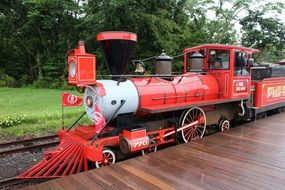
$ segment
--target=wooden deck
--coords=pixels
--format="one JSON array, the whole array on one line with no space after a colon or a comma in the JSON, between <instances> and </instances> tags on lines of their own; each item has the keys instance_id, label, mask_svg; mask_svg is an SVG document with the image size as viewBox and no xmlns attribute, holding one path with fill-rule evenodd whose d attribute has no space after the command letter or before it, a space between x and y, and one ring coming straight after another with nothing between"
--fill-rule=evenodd
<instances>
[{"instance_id":1,"label":"wooden deck","mask_svg":"<svg viewBox=\"0 0 285 190\"><path fill-rule=\"evenodd\" d=\"M53 189L65 190L80 189L167 189L239 189L285 189L285 113L281 113L270 117L253 122L234 128L229 131L224 133L220 133L206 137L197 141L168 148L146 156L131 159L121 162L109 167L106 167L67 177L50 181L27 188L32 189L46 190Z\"/></svg>"}]
</instances>

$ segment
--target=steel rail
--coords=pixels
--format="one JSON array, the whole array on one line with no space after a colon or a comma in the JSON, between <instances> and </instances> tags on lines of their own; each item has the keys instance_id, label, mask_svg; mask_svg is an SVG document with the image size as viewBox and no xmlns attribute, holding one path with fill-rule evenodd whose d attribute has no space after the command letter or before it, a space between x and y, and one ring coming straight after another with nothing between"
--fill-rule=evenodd
<instances>
[{"instance_id":1,"label":"steel rail","mask_svg":"<svg viewBox=\"0 0 285 190\"><path fill-rule=\"evenodd\" d=\"M14 177L12 178L5 179L0 181L0 189L10 187L24 183L28 181L30 179L21 179Z\"/></svg>"},{"instance_id":2,"label":"steel rail","mask_svg":"<svg viewBox=\"0 0 285 190\"><path fill-rule=\"evenodd\" d=\"M27 183L39 183L50 180L50 179L35 178L31 178L27 179L28 178L23 178L11 177L13 178L9 178L2 180L0 180L0 189L5 189L3 188L7 189L10 188L14 186L21 185ZM19 188L16 189L20 189L24 187L22 186L19 187Z\"/></svg>"},{"instance_id":3,"label":"steel rail","mask_svg":"<svg viewBox=\"0 0 285 190\"><path fill-rule=\"evenodd\" d=\"M27 139L16 141L8 142L0 144L0 147L3 148L7 148L10 146L18 145L22 145L25 147L17 147L1 151L0 152L0 156L21 152L27 151L35 149L44 148L55 146L59 144L59 140L57 140L50 142L39 144L27 146L24 145L30 143L38 142L51 139L54 139L59 136L57 135L48 135L50 136L46 136L40 137Z\"/></svg>"},{"instance_id":4,"label":"steel rail","mask_svg":"<svg viewBox=\"0 0 285 190\"><path fill-rule=\"evenodd\" d=\"M29 143L31 142L35 142L45 140L56 138L59 136L57 134L53 134L53 135L44 136L40 137L25 139L21 140L13 141L8 142L0 143L0 148L8 146L23 144Z\"/></svg>"},{"instance_id":5,"label":"steel rail","mask_svg":"<svg viewBox=\"0 0 285 190\"><path fill-rule=\"evenodd\" d=\"M5 151L0 151L0 156L1 156L14 153L22 152L31 150L36 149L50 147L55 146L59 144L59 141L53 141L55 142L50 142L36 145L28 146L12 149L4 150Z\"/></svg>"}]
</instances>

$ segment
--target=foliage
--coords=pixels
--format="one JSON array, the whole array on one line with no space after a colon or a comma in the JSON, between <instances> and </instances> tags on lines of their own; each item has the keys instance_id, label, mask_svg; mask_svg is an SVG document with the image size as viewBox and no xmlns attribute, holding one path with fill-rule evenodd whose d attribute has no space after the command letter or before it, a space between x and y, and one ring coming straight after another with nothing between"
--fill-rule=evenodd
<instances>
[{"instance_id":1,"label":"foliage","mask_svg":"<svg viewBox=\"0 0 285 190\"><path fill-rule=\"evenodd\" d=\"M17 87L18 85L17 81L12 77L8 75L1 70L0 71L0 87L5 87L3 86L10 87Z\"/></svg>"},{"instance_id":2,"label":"foliage","mask_svg":"<svg viewBox=\"0 0 285 190\"><path fill-rule=\"evenodd\" d=\"M243 31L244 29L244 34L242 39L242 43L247 46L252 46L256 48L258 48L262 50L270 46L274 46L278 49L282 49L284 48L285 40L285 32L284 34L285 27L283 23L279 20L276 18L265 18L263 17L264 13L264 11L257 11L259 10L253 11L249 10L249 15L244 18L240 21Z\"/></svg>"},{"instance_id":3,"label":"foliage","mask_svg":"<svg viewBox=\"0 0 285 190\"><path fill-rule=\"evenodd\" d=\"M13 116L7 115L9 116L3 115L1 115L0 118L0 127L2 128L6 128L18 125L24 122L26 118L26 116L25 115L21 116Z\"/></svg>"},{"instance_id":4,"label":"foliage","mask_svg":"<svg viewBox=\"0 0 285 190\"><path fill-rule=\"evenodd\" d=\"M285 41L285 32L284 34L285 27L284 23L276 16L266 16L267 13L279 15L282 14L282 9L284 9L284 4L280 3L269 3L259 7L256 11L248 10L248 15L239 21L242 26L243 32L242 40L242 44L246 46L250 46L261 50L261 54L258 58L258 61L272 62L276 62L284 59Z\"/></svg>"},{"instance_id":5,"label":"foliage","mask_svg":"<svg viewBox=\"0 0 285 190\"><path fill-rule=\"evenodd\" d=\"M99 32L107 30L119 30L137 33L138 37L138 43L134 53L138 59L149 57L160 54L164 48L169 54L175 55L183 49L184 42L185 38L184 34L187 29L187 15L182 10L186 1L184 0L175 1L177 0L156 0L155 2L152 0L141 0L135 1L127 0L120 0L114 1L104 0L102 1L89 1L88 6L85 7L86 15L85 23L88 29L84 39L90 39L94 40L94 36ZM147 64L147 70L151 70L153 64Z\"/></svg>"},{"instance_id":6,"label":"foliage","mask_svg":"<svg viewBox=\"0 0 285 190\"><path fill-rule=\"evenodd\" d=\"M271 45L271 47L270 45L266 46L266 49L265 47L257 58L257 61L260 62L273 63L277 63L281 60L284 59L285 55L285 49L281 50L276 48L276 47Z\"/></svg>"},{"instance_id":7,"label":"foliage","mask_svg":"<svg viewBox=\"0 0 285 190\"><path fill-rule=\"evenodd\" d=\"M46 77L44 78L40 78L34 81L32 85L35 88L47 88L56 89L60 88L61 89L73 89L73 87L72 86L68 86L67 81L63 79L59 78Z\"/></svg>"},{"instance_id":8,"label":"foliage","mask_svg":"<svg viewBox=\"0 0 285 190\"><path fill-rule=\"evenodd\" d=\"M74 17L74 15L78 9L75 3L71 0L64 0L60 1L56 0L17 0L13 1L0 1L0 28L3 39L1 46L4 47L1 54L5 55L1 59L1 68L2 66L7 74L13 77L17 80L20 80L22 75L30 76L27 81L33 81L45 77L58 77L64 72L65 66L65 53L70 47L72 42L76 40L78 35L77 24L80 20Z\"/></svg>"},{"instance_id":9,"label":"foliage","mask_svg":"<svg viewBox=\"0 0 285 190\"><path fill-rule=\"evenodd\" d=\"M75 47L78 41L83 39L86 43L86 51L97 54L97 74L109 74L103 60L103 56L96 42L97 33L108 30L119 30L137 33L138 37L138 43L134 52L133 58L138 59L159 55L164 48L166 53L173 56L181 53L184 47L208 43L223 43L238 44L240 37L235 27L238 22L242 25L242 36L241 41L243 45L255 47L268 51L277 51L282 52L284 48L284 23L279 19L284 11L284 2L264 4L267 0L90 0L86 1L80 0L1 0L0 5L0 51L1 85L10 86L24 86L32 84L36 87L60 88L66 84L67 73L66 68L66 54L68 50ZM179 71L183 59L179 58L175 64L175 71ZM145 63L149 72L153 69L152 60ZM265 14L273 12L279 13L269 17ZM129 68L130 73L135 68Z\"/></svg>"}]
</instances>

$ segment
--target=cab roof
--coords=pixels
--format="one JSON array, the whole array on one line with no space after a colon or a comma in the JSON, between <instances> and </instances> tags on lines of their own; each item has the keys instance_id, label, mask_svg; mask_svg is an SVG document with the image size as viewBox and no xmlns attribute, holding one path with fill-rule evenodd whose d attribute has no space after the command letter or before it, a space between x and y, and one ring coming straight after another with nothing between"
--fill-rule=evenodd
<instances>
[{"instance_id":1,"label":"cab roof","mask_svg":"<svg viewBox=\"0 0 285 190\"><path fill-rule=\"evenodd\" d=\"M189 48L184 49L184 51L182 52L186 53L190 51L193 51L204 48L211 49L215 48L220 49L230 50L233 49L243 51L255 53L257 53L261 52L257 49L251 48L240 46L234 45L218 44L203 44L201 45Z\"/></svg>"}]
</instances>

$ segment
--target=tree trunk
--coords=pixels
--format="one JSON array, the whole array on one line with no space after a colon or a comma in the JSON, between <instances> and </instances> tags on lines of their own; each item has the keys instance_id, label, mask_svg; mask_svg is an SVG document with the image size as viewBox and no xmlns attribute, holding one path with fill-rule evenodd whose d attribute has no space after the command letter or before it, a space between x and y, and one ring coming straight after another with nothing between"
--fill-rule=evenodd
<instances>
[{"instance_id":1,"label":"tree trunk","mask_svg":"<svg viewBox=\"0 0 285 190\"><path fill-rule=\"evenodd\" d=\"M34 67L33 69L32 64L32 58L30 54L29 57L28 63L29 67L29 72L30 80L33 81L34 81L35 77Z\"/></svg>"},{"instance_id":2,"label":"tree trunk","mask_svg":"<svg viewBox=\"0 0 285 190\"><path fill-rule=\"evenodd\" d=\"M36 59L38 70L38 79L42 79L43 77L43 71L41 62L40 58L40 54L38 53L37 52Z\"/></svg>"}]
</instances>

